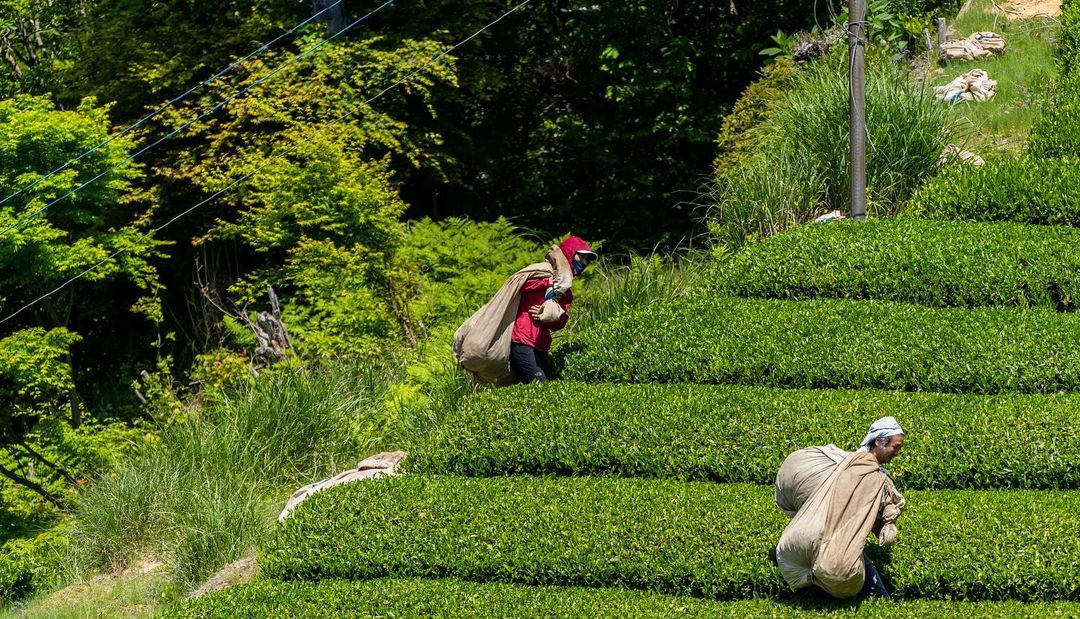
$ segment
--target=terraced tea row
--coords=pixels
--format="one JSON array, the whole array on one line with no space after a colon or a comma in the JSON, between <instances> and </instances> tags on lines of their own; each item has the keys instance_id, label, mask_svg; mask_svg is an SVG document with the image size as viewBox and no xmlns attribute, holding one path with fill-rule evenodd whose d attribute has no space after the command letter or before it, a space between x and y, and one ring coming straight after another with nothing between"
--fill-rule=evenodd
<instances>
[{"instance_id":1,"label":"terraced tea row","mask_svg":"<svg viewBox=\"0 0 1080 619\"><path fill-rule=\"evenodd\" d=\"M1044 603L1040 604L948 602L938 601L868 602L860 605L795 603L760 600L716 601L607 588L603 589L522 586L497 583L475 583L452 580L410 580L381 579L369 581L261 582L211 594L185 604L176 615L184 619L289 617L318 619L349 616L394 617L547 617L551 618L612 617L661 618L669 617L751 619L762 618L783 619L810 618L923 619L930 616L945 619L1003 619L1019 617L1074 617L1080 614L1080 606L1070 603Z\"/></svg>"},{"instance_id":2,"label":"terraced tea row","mask_svg":"<svg viewBox=\"0 0 1080 619\"><path fill-rule=\"evenodd\" d=\"M510 474L600 475L771 484L785 456L798 448L834 442L846 449L855 449L870 421L884 415L896 416L908 432L904 451L889 467L903 489L981 488L1080 489L1080 469L1072 456L1080 451L1080 434L1075 427L1075 414L1080 408L1080 394L981 396L870 391L786 390L754 387L695 385L617 385L556 382L522 389L487 391L469 399L406 464L413 472L495 477Z\"/></svg>"},{"instance_id":3,"label":"terraced tea row","mask_svg":"<svg viewBox=\"0 0 1080 619\"><path fill-rule=\"evenodd\" d=\"M1048 310L999 308L945 309L886 302L841 300L789 301L742 299L714 296L671 301L629 311L586 332L561 349L565 378L595 382L735 383L794 388L888 389L963 393L1042 392L1080 390L1080 315L1059 313Z\"/></svg>"},{"instance_id":4,"label":"terraced tea row","mask_svg":"<svg viewBox=\"0 0 1080 619\"><path fill-rule=\"evenodd\" d=\"M340 487L318 494L304 504L267 545L261 560L265 576L284 580L365 579L384 577L460 578L466 580L565 586L623 586L647 591L719 599L786 595L788 591L768 557L787 520L774 506L771 487L605 478L477 478L413 476ZM900 521L900 543L882 562L884 574L899 596L911 598L960 598L976 600L1078 600L1080 589L1079 493L1052 491L937 491L907 493L909 508Z\"/></svg>"},{"instance_id":5,"label":"terraced tea row","mask_svg":"<svg viewBox=\"0 0 1080 619\"><path fill-rule=\"evenodd\" d=\"M884 300L943 307L1030 306L1072 311L1080 300L1080 230L1062 227L934 221L906 219L902 220L846 221L820 225L800 226L747 248L717 270L716 288L733 296L782 299L844 298Z\"/></svg>"}]
</instances>

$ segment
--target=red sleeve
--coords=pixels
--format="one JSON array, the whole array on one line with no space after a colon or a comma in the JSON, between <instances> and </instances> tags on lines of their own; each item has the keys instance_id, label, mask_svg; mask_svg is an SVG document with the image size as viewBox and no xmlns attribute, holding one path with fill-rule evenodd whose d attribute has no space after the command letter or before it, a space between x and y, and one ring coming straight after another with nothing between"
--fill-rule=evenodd
<instances>
[{"instance_id":1,"label":"red sleeve","mask_svg":"<svg viewBox=\"0 0 1080 619\"><path fill-rule=\"evenodd\" d=\"M552 285L552 282L550 278L539 277L539 278L528 279L521 287L521 292L544 291Z\"/></svg>"}]
</instances>

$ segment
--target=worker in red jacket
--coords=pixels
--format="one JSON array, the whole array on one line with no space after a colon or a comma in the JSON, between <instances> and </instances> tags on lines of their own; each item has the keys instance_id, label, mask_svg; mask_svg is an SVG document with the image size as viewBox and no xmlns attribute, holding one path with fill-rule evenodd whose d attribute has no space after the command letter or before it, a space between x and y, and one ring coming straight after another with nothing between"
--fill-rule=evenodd
<instances>
[{"instance_id":1,"label":"worker in red jacket","mask_svg":"<svg viewBox=\"0 0 1080 619\"><path fill-rule=\"evenodd\" d=\"M549 373L549 352L551 344L551 332L562 329L570 318L567 311L572 301L572 291L568 290L560 294L553 289L551 277L539 277L527 280L521 289L521 297L511 339L510 366L518 382L547 381ZM570 266L575 277L598 257L588 244L578 236L570 236L559 245ZM555 310L543 311L546 300L554 300L558 306Z\"/></svg>"}]
</instances>

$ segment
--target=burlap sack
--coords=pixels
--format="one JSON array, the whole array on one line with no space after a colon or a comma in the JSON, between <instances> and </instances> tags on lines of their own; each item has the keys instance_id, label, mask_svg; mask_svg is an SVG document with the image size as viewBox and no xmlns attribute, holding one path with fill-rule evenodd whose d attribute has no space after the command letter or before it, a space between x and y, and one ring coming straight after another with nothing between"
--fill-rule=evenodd
<instances>
[{"instance_id":1,"label":"burlap sack","mask_svg":"<svg viewBox=\"0 0 1080 619\"><path fill-rule=\"evenodd\" d=\"M1006 47L1006 41L999 35L992 32L977 32L964 39L946 42L941 47L941 53L948 60L980 60L996 54L1003 54Z\"/></svg>"},{"instance_id":2,"label":"burlap sack","mask_svg":"<svg viewBox=\"0 0 1080 619\"><path fill-rule=\"evenodd\" d=\"M312 495L325 489L351 482L394 476L398 475L397 468L407 455L402 451L379 453L364 460L358 464L356 468L344 471L332 477L321 480L298 489L289 499L285 507L279 515L278 521L282 522L295 510L298 505Z\"/></svg>"},{"instance_id":3,"label":"burlap sack","mask_svg":"<svg viewBox=\"0 0 1080 619\"><path fill-rule=\"evenodd\" d=\"M832 472L849 454L832 444L824 446L805 448L792 453L785 460L778 472L775 483L775 500L778 508L790 518L794 517L802 506L827 479Z\"/></svg>"},{"instance_id":4,"label":"burlap sack","mask_svg":"<svg viewBox=\"0 0 1080 619\"><path fill-rule=\"evenodd\" d=\"M848 598L856 596L864 584L865 574L862 556L868 535L878 524L891 539L895 539L895 523L904 505L903 500L872 454L856 451L842 461L796 515L785 530L777 547L777 562L784 580L795 589L817 585L836 598Z\"/></svg>"}]
</instances>

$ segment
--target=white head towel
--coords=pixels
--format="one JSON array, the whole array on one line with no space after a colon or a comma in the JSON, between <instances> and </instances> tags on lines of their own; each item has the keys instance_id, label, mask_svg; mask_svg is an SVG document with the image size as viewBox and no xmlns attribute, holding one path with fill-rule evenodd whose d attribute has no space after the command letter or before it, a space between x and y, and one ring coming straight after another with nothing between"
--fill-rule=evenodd
<instances>
[{"instance_id":1,"label":"white head towel","mask_svg":"<svg viewBox=\"0 0 1080 619\"><path fill-rule=\"evenodd\" d=\"M870 445L878 438L887 438L905 433L895 418L891 416L887 416L879 419L871 425L868 433L860 444L860 449L864 450L868 450Z\"/></svg>"}]
</instances>

